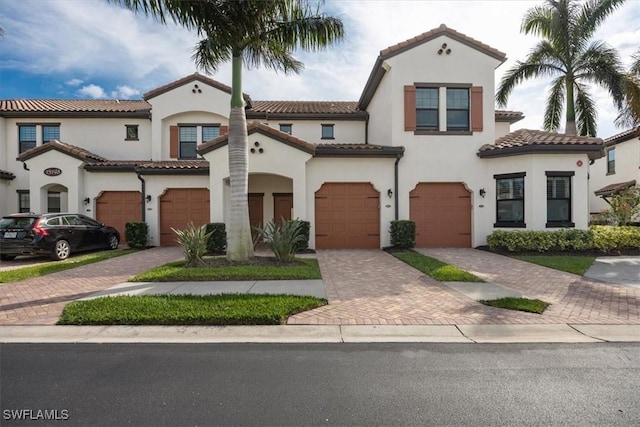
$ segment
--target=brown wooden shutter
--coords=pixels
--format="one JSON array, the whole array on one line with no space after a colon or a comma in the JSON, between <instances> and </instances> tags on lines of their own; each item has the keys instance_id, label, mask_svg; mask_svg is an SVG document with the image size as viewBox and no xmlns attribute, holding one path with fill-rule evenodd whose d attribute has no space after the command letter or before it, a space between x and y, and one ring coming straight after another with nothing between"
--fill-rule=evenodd
<instances>
[{"instance_id":1,"label":"brown wooden shutter","mask_svg":"<svg viewBox=\"0 0 640 427\"><path fill-rule=\"evenodd\" d=\"M220 128L220 135L223 135L228 134L229 129L228 126L221 125Z\"/></svg>"},{"instance_id":2,"label":"brown wooden shutter","mask_svg":"<svg viewBox=\"0 0 640 427\"><path fill-rule=\"evenodd\" d=\"M471 131L483 131L483 87L471 87Z\"/></svg>"},{"instance_id":3,"label":"brown wooden shutter","mask_svg":"<svg viewBox=\"0 0 640 427\"><path fill-rule=\"evenodd\" d=\"M414 85L408 86L404 86L404 107L405 127L405 131L416 131L416 89Z\"/></svg>"},{"instance_id":4,"label":"brown wooden shutter","mask_svg":"<svg viewBox=\"0 0 640 427\"><path fill-rule=\"evenodd\" d=\"M170 126L170 157L173 158L178 158L179 156L179 152L178 148L179 142L179 127L177 126Z\"/></svg>"}]
</instances>

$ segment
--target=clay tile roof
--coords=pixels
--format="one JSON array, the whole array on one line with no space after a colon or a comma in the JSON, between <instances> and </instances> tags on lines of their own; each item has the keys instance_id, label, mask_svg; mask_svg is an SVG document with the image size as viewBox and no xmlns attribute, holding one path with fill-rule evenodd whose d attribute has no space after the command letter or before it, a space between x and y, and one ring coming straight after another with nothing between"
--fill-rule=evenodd
<instances>
[{"instance_id":1,"label":"clay tile roof","mask_svg":"<svg viewBox=\"0 0 640 427\"><path fill-rule=\"evenodd\" d=\"M193 160L183 160L161 161L151 161L141 162L137 165L139 169L164 169L175 170L196 169L209 168L209 163L205 160L191 159Z\"/></svg>"},{"instance_id":2,"label":"clay tile roof","mask_svg":"<svg viewBox=\"0 0 640 427\"><path fill-rule=\"evenodd\" d=\"M316 146L316 156L347 156L376 157L402 157L404 152L404 147L392 146L386 146L370 144L354 143L336 143L334 144L320 144Z\"/></svg>"},{"instance_id":3,"label":"clay tile roof","mask_svg":"<svg viewBox=\"0 0 640 427\"><path fill-rule=\"evenodd\" d=\"M384 59L386 59L442 35L446 35L451 38L467 45L480 51L501 61L506 60L506 54L490 46L468 36L448 27L444 23L438 27L426 32L380 51L380 56Z\"/></svg>"},{"instance_id":4,"label":"clay tile roof","mask_svg":"<svg viewBox=\"0 0 640 427\"><path fill-rule=\"evenodd\" d=\"M12 173L7 171L1 170L0 171L0 179L5 180L11 180L15 179L15 175Z\"/></svg>"},{"instance_id":5,"label":"clay tile roof","mask_svg":"<svg viewBox=\"0 0 640 427\"><path fill-rule=\"evenodd\" d=\"M617 145L616 144L627 141L636 137L640 137L640 125L635 127L628 129L620 133L604 139L605 146Z\"/></svg>"},{"instance_id":6,"label":"clay tile roof","mask_svg":"<svg viewBox=\"0 0 640 427\"><path fill-rule=\"evenodd\" d=\"M251 111L255 112L278 113L300 114L301 113L320 114L324 113L329 114L347 114L357 112L357 102L345 101L253 101Z\"/></svg>"},{"instance_id":7,"label":"clay tile roof","mask_svg":"<svg viewBox=\"0 0 640 427\"><path fill-rule=\"evenodd\" d=\"M29 113L130 113L139 113L148 114L151 109L150 104L145 101L139 100L97 100L77 99L67 100L45 99L12 99L10 100L0 100L0 116L7 116L24 114Z\"/></svg>"},{"instance_id":8,"label":"clay tile roof","mask_svg":"<svg viewBox=\"0 0 640 427\"><path fill-rule=\"evenodd\" d=\"M315 145L287 133L282 132L267 125L258 122L254 122L247 126L248 135L257 132L267 135L286 144L306 152L313 154L315 150ZM205 143L199 145L197 150L200 155L204 154L228 144L228 134L225 134Z\"/></svg>"},{"instance_id":9,"label":"clay tile roof","mask_svg":"<svg viewBox=\"0 0 640 427\"><path fill-rule=\"evenodd\" d=\"M108 160L104 158L79 147L64 143L57 140L53 140L47 143L37 146L20 154L17 159L21 161L27 160L52 150L56 150L58 151L86 162L103 162Z\"/></svg>"},{"instance_id":10,"label":"clay tile roof","mask_svg":"<svg viewBox=\"0 0 640 427\"><path fill-rule=\"evenodd\" d=\"M628 188L634 187L636 183L635 179L631 181L611 184L604 187L593 192L597 196L608 196L616 194Z\"/></svg>"},{"instance_id":11,"label":"clay tile roof","mask_svg":"<svg viewBox=\"0 0 640 427\"><path fill-rule=\"evenodd\" d=\"M175 160L161 161L139 160L109 160L97 163L87 163L84 168L89 171L98 172L138 172L147 175L163 175L184 174L193 175L208 174L209 170L209 164L206 160L198 159L192 159L188 160Z\"/></svg>"},{"instance_id":12,"label":"clay tile roof","mask_svg":"<svg viewBox=\"0 0 640 427\"><path fill-rule=\"evenodd\" d=\"M143 95L143 99L146 101L176 88L197 80L201 81L224 92L231 94L232 88L229 86L197 72L147 92ZM249 106L251 103L250 97L246 94L242 95Z\"/></svg>"},{"instance_id":13,"label":"clay tile roof","mask_svg":"<svg viewBox=\"0 0 640 427\"><path fill-rule=\"evenodd\" d=\"M534 153L535 152L562 152L569 153L588 152L590 158L599 158L603 156L603 142L601 138L568 135L536 130L520 129L503 136L497 139L494 144L486 144L481 147L478 154L481 157L492 157Z\"/></svg>"},{"instance_id":14,"label":"clay tile roof","mask_svg":"<svg viewBox=\"0 0 640 427\"><path fill-rule=\"evenodd\" d=\"M512 124L525 118L522 112L517 111L499 110L495 110L495 121L500 122L508 122Z\"/></svg>"}]
</instances>

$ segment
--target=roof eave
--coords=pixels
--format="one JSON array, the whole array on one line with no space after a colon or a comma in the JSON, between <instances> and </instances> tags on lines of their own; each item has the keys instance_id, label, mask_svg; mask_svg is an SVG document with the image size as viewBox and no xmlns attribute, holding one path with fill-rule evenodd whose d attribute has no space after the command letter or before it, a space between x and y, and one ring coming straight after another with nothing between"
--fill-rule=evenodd
<instances>
[{"instance_id":1,"label":"roof eave","mask_svg":"<svg viewBox=\"0 0 640 427\"><path fill-rule=\"evenodd\" d=\"M382 147L377 150L364 150L360 148L350 148L338 147L334 148L329 146L323 146L321 147L316 147L315 153L314 157L344 157L351 158L355 157L366 158L401 158L404 154L404 147Z\"/></svg>"},{"instance_id":2,"label":"roof eave","mask_svg":"<svg viewBox=\"0 0 640 427\"><path fill-rule=\"evenodd\" d=\"M275 113L246 111L246 119L261 119L298 120L353 120L366 121L368 114L364 111L359 111L352 113Z\"/></svg>"},{"instance_id":3,"label":"roof eave","mask_svg":"<svg viewBox=\"0 0 640 427\"><path fill-rule=\"evenodd\" d=\"M590 160L594 160L604 157L604 147L601 145L582 146L568 145L526 145L516 147L492 149L478 152L477 155L481 158L489 158L506 157L518 155L535 154L587 154Z\"/></svg>"},{"instance_id":4,"label":"roof eave","mask_svg":"<svg viewBox=\"0 0 640 427\"><path fill-rule=\"evenodd\" d=\"M91 118L143 118L150 119L151 115L151 111L143 110L145 111L125 112L99 111L10 111L0 112L0 117L15 118L66 118L70 117Z\"/></svg>"}]
</instances>

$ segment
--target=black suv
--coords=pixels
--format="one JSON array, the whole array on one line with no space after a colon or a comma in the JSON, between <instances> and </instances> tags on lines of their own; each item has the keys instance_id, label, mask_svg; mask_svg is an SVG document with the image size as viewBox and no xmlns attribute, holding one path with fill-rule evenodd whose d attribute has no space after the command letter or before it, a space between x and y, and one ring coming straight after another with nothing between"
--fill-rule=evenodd
<instances>
[{"instance_id":1,"label":"black suv","mask_svg":"<svg viewBox=\"0 0 640 427\"><path fill-rule=\"evenodd\" d=\"M20 255L37 255L48 254L54 260L62 260L68 258L72 251L99 249L115 249L119 246L120 237L118 231L114 228L100 223L91 218L80 214L62 213L28 214L24 213L5 216L0 220L0 260L11 260Z\"/></svg>"}]
</instances>

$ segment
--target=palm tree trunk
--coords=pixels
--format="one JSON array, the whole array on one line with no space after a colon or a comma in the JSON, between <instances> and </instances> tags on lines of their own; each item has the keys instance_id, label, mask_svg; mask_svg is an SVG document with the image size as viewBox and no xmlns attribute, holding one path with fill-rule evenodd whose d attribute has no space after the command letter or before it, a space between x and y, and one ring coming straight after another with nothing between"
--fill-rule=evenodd
<instances>
[{"instance_id":1,"label":"palm tree trunk","mask_svg":"<svg viewBox=\"0 0 640 427\"><path fill-rule=\"evenodd\" d=\"M242 59L240 54L234 54L232 61L232 88L231 109L229 121L229 133L228 144L230 179L231 201L226 258L232 261L245 261L253 256L253 248L248 209L248 141L244 103L242 95Z\"/></svg>"},{"instance_id":2,"label":"palm tree trunk","mask_svg":"<svg viewBox=\"0 0 640 427\"><path fill-rule=\"evenodd\" d=\"M576 135L577 133L576 129L575 114L575 105L573 81L573 76L568 73L566 80L566 102L567 100L565 135Z\"/></svg>"}]
</instances>

